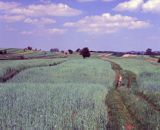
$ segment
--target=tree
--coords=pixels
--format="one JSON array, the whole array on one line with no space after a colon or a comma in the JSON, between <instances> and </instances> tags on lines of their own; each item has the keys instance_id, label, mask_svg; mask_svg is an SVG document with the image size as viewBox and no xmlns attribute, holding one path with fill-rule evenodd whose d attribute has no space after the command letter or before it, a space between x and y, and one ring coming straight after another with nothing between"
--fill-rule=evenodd
<instances>
[{"instance_id":1,"label":"tree","mask_svg":"<svg viewBox=\"0 0 160 130\"><path fill-rule=\"evenodd\" d=\"M7 54L7 50L0 50L0 54L4 54L3 55Z\"/></svg>"},{"instance_id":2,"label":"tree","mask_svg":"<svg viewBox=\"0 0 160 130\"><path fill-rule=\"evenodd\" d=\"M152 49L148 48L146 51L146 55L152 55Z\"/></svg>"},{"instance_id":3,"label":"tree","mask_svg":"<svg viewBox=\"0 0 160 130\"><path fill-rule=\"evenodd\" d=\"M59 49L57 48L52 48L51 47L50 52L59 52Z\"/></svg>"},{"instance_id":4,"label":"tree","mask_svg":"<svg viewBox=\"0 0 160 130\"><path fill-rule=\"evenodd\" d=\"M76 52L80 52L81 50L79 47L76 51Z\"/></svg>"},{"instance_id":5,"label":"tree","mask_svg":"<svg viewBox=\"0 0 160 130\"><path fill-rule=\"evenodd\" d=\"M69 54L73 54L73 50L70 49L68 50Z\"/></svg>"},{"instance_id":6,"label":"tree","mask_svg":"<svg viewBox=\"0 0 160 130\"><path fill-rule=\"evenodd\" d=\"M83 57L83 58L90 57L91 54L90 53L89 49L86 47L82 49L80 53L80 55L84 56Z\"/></svg>"},{"instance_id":7,"label":"tree","mask_svg":"<svg viewBox=\"0 0 160 130\"><path fill-rule=\"evenodd\" d=\"M27 47L28 50L32 50L32 47L30 46Z\"/></svg>"},{"instance_id":8,"label":"tree","mask_svg":"<svg viewBox=\"0 0 160 130\"><path fill-rule=\"evenodd\" d=\"M159 57L157 62L160 63L160 59Z\"/></svg>"}]
</instances>

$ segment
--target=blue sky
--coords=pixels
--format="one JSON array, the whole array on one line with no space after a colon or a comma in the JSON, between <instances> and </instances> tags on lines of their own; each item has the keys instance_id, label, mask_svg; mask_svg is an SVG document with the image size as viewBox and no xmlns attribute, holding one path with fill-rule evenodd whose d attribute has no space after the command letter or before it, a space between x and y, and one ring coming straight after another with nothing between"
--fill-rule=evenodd
<instances>
[{"instance_id":1,"label":"blue sky","mask_svg":"<svg viewBox=\"0 0 160 130\"><path fill-rule=\"evenodd\" d=\"M0 48L6 48L10 47L19 48L23 48L29 45L35 48L40 48L44 50L48 50L51 48L58 48L61 50L82 48L87 46L92 50L114 50L118 51L141 50L146 50L147 48L151 48L154 50L160 50L160 0L0 0Z\"/></svg>"}]
</instances>

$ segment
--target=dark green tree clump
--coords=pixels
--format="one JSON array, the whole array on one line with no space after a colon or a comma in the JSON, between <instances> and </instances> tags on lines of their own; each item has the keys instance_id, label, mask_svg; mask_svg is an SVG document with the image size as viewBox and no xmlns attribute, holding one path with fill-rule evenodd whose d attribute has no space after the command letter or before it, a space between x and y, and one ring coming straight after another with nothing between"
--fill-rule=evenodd
<instances>
[{"instance_id":1,"label":"dark green tree clump","mask_svg":"<svg viewBox=\"0 0 160 130\"><path fill-rule=\"evenodd\" d=\"M68 50L69 54L73 54L73 50L70 49Z\"/></svg>"},{"instance_id":2,"label":"dark green tree clump","mask_svg":"<svg viewBox=\"0 0 160 130\"><path fill-rule=\"evenodd\" d=\"M0 50L0 54L4 55L8 53L7 52L6 50Z\"/></svg>"},{"instance_id":3,"label":"dark green tree clump","mask_svg":"<svg viewBox=\"0 0 160 130\"><path fill-rule=\"evenodd\" d=\"M83 48L80 52L80 55L84 56L83 57L83 58L90 57L91 54L90 53L89 49L87 47Z\"/></svg>"}]
</instances>

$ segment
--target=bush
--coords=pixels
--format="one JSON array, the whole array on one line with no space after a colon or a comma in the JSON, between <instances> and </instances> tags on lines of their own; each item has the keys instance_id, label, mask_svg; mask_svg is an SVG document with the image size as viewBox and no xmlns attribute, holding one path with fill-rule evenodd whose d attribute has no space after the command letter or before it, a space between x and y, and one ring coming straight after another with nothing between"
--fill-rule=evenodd
<instances>
[{"instance_id":1,"label":"bush","mask_svg":"<svg viewBox=\"0 0 160 130\"><path fill-rule=\"evenodd\" d=\"M51 47L50 52L59 52L59 49L57 48L52 48Z\"/></svg>"},{"instance_id":2,"label":"bush","mask_svg":"<svg viewBox=\"0 0 160 130\"><path fill-rule=\"evenodd\" d=\"M0 54L7 54L7 51L6 50L2 50L1 49Z\"/></svg>"},{"instance_id":3,"label":"bush","mask_svg":"<svg viewBox=\"0 0 160 130\"><path fill-rule=\"evenodd\" d=\"M68 49L69 54L73 54L73 51L69 49L69 51Z\"/></svg>"},{"instance_id":4,"label":"bush","mask_svg":"<svg viewBox=\"0 0 160 130\"><path fill-rule=\"evenodd\" d=\"M80 52L81 50L79 47L76 51L76 52Z\"/></svg>"},{"instance_id":5,"label":"bush","mask_svg":"<svg viewBox=\"0 0 160 130\"><path fill-rule=\"evenodd\" d=\"M160 63L160 59L159 57L157 62Z\"/></svg>"},{"instance_id":6,"label":"bush","mask_svg":"<svg viewBox=\"0 0 160 130\"><path fill-rule=\"evenodd\" d=\"M28 50L32 50L32 47L30 46L27 47Z\"/></svg>"},{"instance_id":7,"label":"bush","mask_svg":"<svg viewBox=\"0 0 160 130\"><path fill-rule=\"evenodd\" d=\"M147 55L152 55L152 49L148 48L145 53Z\"/></svg>"},{"instance_id":8,"label":"bush","mask_svg":"<svg viewBox=\"0 0 160 130\"><path fill-rule=\"evenodd\" d=\"M89 49L86 47L82 49L80 53L80 55L84 56L83 57L83 58L90 57L91 54L90 53Z\"/></svg>"}]
</instances>

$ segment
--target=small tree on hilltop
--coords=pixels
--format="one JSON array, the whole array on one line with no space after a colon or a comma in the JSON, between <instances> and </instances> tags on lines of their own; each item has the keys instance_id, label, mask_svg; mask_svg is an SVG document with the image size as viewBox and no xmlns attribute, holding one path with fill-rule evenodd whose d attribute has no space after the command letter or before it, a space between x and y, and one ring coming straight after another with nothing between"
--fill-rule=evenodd
<instances>
[{"instance_id":1,"label":"small tree on hilltop","mask_svg":"<svg viewBox=\"0 0 160 130\"><path fill-rule=\"evenodd\" d=\"M76 51L76 52L80 52L81 50L79 47Z\"/></svg>"},{"instance_id":2,"label":"small tree on hilltop","mask_svg":"<svg viewBox=\"0 0 160 130\"><path fill-rule=\"evenodd\" d=\"M146 55L152 55L152 49L148 48L146 51Z\"/></svg>"},{"instance_id":3,"label":"small tree on hilltop","mask_svg":"<svg viewBox=\"0 0 160 130\"><path fill-rule=\"evenodd\" d=\"M68 50L69 54L73 54L73 51L70 49Z\"/></svg>"},{"instance_id":4,"label":"small tree on hilltop","mask_svg":"<svg viewBox=\"0 0 160 130\"><path fill-rule=\"evenodd\" d=\"M80 53L80 55L84 56L83 57L83 58L90 57L91 54L90 53L89 49L86 47L82 49Z\"/></svg>"},{"instance_id":5,"label":"small tree on hilltop","mask_svg":"<svg viewBox=\"0 0 160 130\"><path fill-rule=\"evenodd\" d=\"M51 47L50 52L59 52L59 49L57 48L52 48Z\"/></svg>"},{"instance_id":6,"label":"small tree on hilltop","mask_svg":"<svg viewBox=\"0 0 160 130\"><path fill-rule=\"evenodd\" d=\"M28 50L32 50L32 47L30 46L27 47Z\"/></svg>"}]
</instances>

